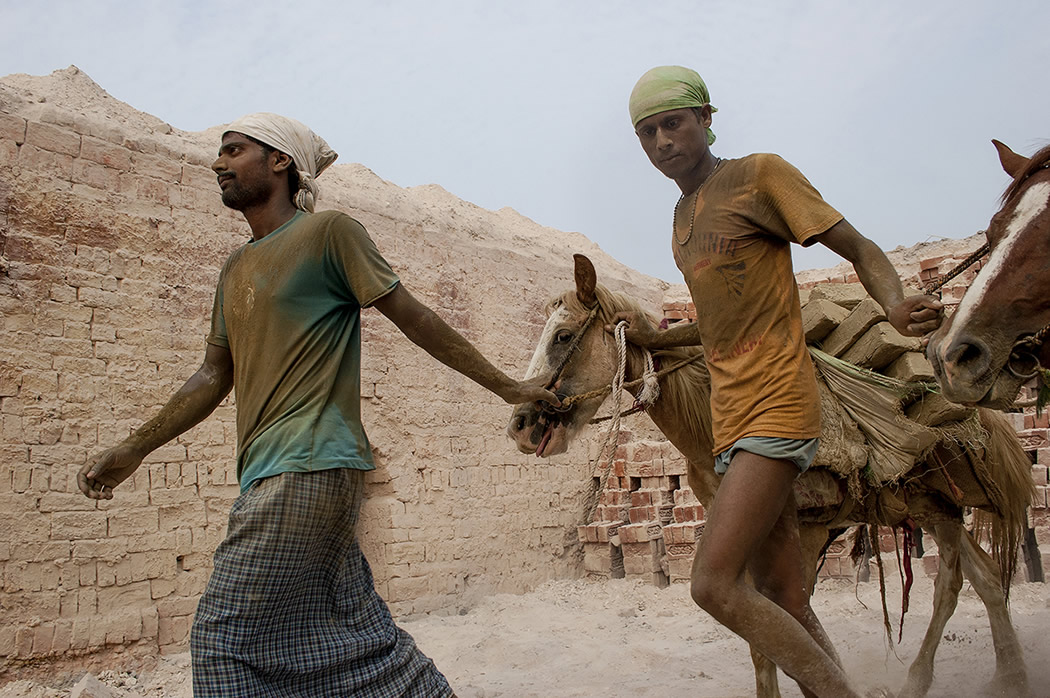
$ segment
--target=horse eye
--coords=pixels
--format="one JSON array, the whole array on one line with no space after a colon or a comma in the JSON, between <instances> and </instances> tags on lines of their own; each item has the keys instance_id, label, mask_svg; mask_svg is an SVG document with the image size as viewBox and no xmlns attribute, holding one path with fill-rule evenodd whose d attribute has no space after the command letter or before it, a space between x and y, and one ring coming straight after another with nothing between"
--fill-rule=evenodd
<instances>
[{"instance_id":1,"label":"horse eye","mask_svg":"<svg viewBox=\"0 0 1050 698\"><path fill-rule=\"evenodd\" d=\"M556 333L555 338L556 343L563 344L569 343L573 339L573 334L567 330L561 330Z\"/></svg>"}]
</instances>

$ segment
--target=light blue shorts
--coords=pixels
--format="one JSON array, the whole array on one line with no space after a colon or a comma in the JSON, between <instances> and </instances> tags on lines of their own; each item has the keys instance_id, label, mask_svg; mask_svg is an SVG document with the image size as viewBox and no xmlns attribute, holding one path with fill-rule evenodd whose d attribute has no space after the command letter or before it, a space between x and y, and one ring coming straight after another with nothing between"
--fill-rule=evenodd
<instances>
[{"instance_id":1,"label":"light blue shorts","mask_svg":"<svg viewBox=\"0 0 1050 698\"><path fill-rule=\"evenodd\" d=\"M789 439L777 437L745 437L735 442L726 450L715 456L715 472L719 474L725 474L733 457L737 452L742 450L769 458L792 461L798 466L800 473L808 469L816 454L819 444L819 438L803 439Z\"/></svg>"}]
</instances>

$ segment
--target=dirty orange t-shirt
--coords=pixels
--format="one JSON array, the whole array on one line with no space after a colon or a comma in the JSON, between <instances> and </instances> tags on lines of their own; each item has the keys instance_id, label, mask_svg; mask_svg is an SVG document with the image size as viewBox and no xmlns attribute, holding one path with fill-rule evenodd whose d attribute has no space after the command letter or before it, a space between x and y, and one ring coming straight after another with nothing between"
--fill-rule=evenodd
<instances>
[{"instance_id":1,"label":"dirty orange t-shirt","mask_svg":"<svg viewBox=\"0 0 1050 698\"><path fill-rule=\"evenodd\" d=\"M820 435L820 408L814 370L805 345L797 284L794 279L789 246L792 241L803 244L843 219L796 168L774 154L755 154L740 159L723 161L698 191L691 235L689 217L693 212L693 196L686 196L680 203L675 222L673 252L695 304L699 330L712 380L712 411L716 456L736 441L748 435L806 440Z\"/></svg>"}]
</instances>

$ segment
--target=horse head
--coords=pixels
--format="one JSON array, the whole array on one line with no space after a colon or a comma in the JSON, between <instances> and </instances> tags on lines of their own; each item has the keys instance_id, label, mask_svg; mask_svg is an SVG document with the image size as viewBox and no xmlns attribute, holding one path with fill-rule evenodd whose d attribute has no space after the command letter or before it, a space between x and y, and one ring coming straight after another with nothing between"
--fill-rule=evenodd
<instances>
[{"instance_id":1,"label":"horse head","mask_svg":"<svg viewBox=\"0 0 1050 698\"><path fill-rule=\"evenodd\" d=\"M554 297L547 305L547 320L526 374L526 378L547 377L552 390L561 396L578 396L608 388L617 368L617 352L614 339L604 330L604 326L618 310L624 310L624 299L597 284L594 266L587 257L577 254L574 258L575 289ZM522 452L545 457L564 453L573 439L595 414L607 395L603 394L576 401L562 411L533 404L518 405L514 410L507 429L508 434Z\"/></svg>"},{"instance_id":2,"label":"horse head","mask_svg":"<svg viewBox=\"0 0 1050 698\"><path fill-rule=\"evenodd\" d=\"M1003 169L1015 179L1003 196L1003 205L991 220L986 233L990 247L989 257L954 313L931 338L927 350L944 397L954 402L1002 408L1012 404L1022 384L1033 375L1038 364L1050 367L1050 344L1032 347L1024 342L1050 324L1050 159L1050 146L1030 158L1020 156L998 141L994 141Z\"/></svg>"}]
</instances>

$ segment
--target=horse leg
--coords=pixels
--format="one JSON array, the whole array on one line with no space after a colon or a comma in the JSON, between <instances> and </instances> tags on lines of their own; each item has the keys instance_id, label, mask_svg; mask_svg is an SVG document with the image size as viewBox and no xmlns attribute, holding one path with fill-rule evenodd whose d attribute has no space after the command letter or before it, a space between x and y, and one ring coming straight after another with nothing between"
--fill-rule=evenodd
<instances>
[{"instance_id":1,"label":"horse leg","mask_svg":"<svg viewBox=\"0 0 1050 698\"><path fill-rule=\"evenodd\" d=\"M1036 537L1034 528L1028 526L1022 544L1023 559L1025 560L1027 581L1030 582L1041 583L1045 582L1042 566L1041 557Z\"/></svg>"},{"instance_id":2,"label":"horse leg","mask_svg":"<svg viewBox=\"0 0 1050 698\"><path fill-rule=\"evenodd\" d=\"M919 698L926 695L932 683L934 657L946 623L955 611L962 582L962 572L960 558L960 542L964 533L961 522L953 521L937 524L927 531L932 534L938 546L939 568L935 584L932 616L917 656L909 669L907 681L898 698Z\"/></svg>"},{"instance_id":3,"label":"horse leg","mask_svg":"<svg viewBox=\"0 0 1050 698\"><path fill-rule=\"evenodd\" d=\"M750 651L755 673L756 693L757 698L781 698L778 685L777 668L775 664L751 646Z\"/></svg>"},{"instance_id":4,"label":"horse leg","mask_svg":"<svg viewBox=\"0 0 1050 698\"><path fill-rule=\"evenodd\" d=\"M979 546L969 533L964 531L961 544L962 552L961 559L963 571L987 609L996 657L996 673L991 687L995 694L1012 695L1028 695L1027 675L1022 650L1009 614L1001 581L998 566L986 551Z\"/></svg>"},{"instance_id":5,"label":"horse leg","mask_svg":"<svg viewBox=\"0 0 1050 698\"><path fill-rule=\"evenodd\" d=\"M816 586L818 561L826 543L830 544L828 528L822 524L799 522L799 532L803 569L807 577L806 588L807 593L812 596ZM817 642L839 667L843 666L836 649L817 618L814 614L810 622L806 624L807 629Z\"/></svg>"}]
</instances>

